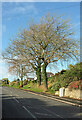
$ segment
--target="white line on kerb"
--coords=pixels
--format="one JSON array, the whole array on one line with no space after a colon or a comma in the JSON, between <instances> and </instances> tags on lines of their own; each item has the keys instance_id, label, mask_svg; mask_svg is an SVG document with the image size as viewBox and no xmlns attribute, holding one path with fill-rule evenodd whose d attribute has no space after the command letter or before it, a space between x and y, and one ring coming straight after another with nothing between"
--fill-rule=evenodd
<instances>
[{"instance_id":1,"label":"white line on kerb","mask_svg":"<svg viewBox=\"0 0 82 120\"><path fill-rule=\"evenodd\" d=\"M30 92L27 93L29 93L41 96L55 100L60 101L58 102L62 102L68 104L76 106L74 105L76 105L80 107L82 107L82 106L77 104L65 101L54 98L52 98L48 96L38 94Z\"/></svg>"},{"instance_id":2,"label":"white line on kerb","mask_svg":"<svg viewBox=\"0 0 82 120\"><path fill-rule=\"evenodd\" d=\"M10 96L14 96L12 95L10 94Z\"/></svg>"},{"instance_id":3,"label":"white line on kerb","mask_svg":"<svg viewBox=\"0 0 82 120\"><path fill-rule=\"evenodd\" d=\"M24 106L22 106L31 116L37 120L35 116Z\"/></svg>"},{"instance_id":4,"label":"white line on kerb","mask_svg":"<svg viewBox=\"0 0 82 120\"><path fill-rule=\"evenodd\" d=\"M20 96L16 94L14 94L17 96Z\"/></svg>"}]
</instances>

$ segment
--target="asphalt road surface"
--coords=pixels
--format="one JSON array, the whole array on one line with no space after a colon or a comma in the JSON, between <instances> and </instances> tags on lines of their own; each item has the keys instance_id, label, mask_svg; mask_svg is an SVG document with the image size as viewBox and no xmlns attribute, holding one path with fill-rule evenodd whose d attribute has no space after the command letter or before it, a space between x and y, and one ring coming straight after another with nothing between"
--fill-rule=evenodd
<instances>
[{"instance_id":1,"label":"asphalt road surface","mask_svg":"<svg viewBox=\"0 0 82 120\"><path fill-rule=\"evenodd\" d=\"M38 95L34 93L33 94L27 91L22 90L9 87L3 87L2 90L2 117L3 119L7 118L12 120L13 118L15 119L20 118L18 119L23 119L27 118L25 119L29 120L27 119L32 118L36 120L40 119L44 120L45 118L50 119L61 118L59 119L65 120L69 118L74 118L74 119L75 120L75 118L80 118L81 117L80 114L80 107L74 106L61 102L51 99L48 97L46 97L42 95Z\"/></svg>"}]
</instances>

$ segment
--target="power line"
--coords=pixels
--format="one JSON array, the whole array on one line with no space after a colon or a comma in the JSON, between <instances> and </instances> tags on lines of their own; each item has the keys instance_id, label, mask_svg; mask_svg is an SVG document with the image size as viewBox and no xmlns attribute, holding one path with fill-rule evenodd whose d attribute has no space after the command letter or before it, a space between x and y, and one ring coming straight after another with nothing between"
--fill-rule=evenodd
<instances>
[{"instance_id":1,"label":"power line","mask_svg":"<svg viewBox=\"0 0 82 120\"><path fill-rule=\"evenodd\" d=\"M65 7L54 8L57 9L68 8L77 6L81 6L79 5L74 5Z\"/></svg>"},{"instance_id":2,"label":"power line","mask_svg":"<svg viewBox=\"0 0 82 120\"><path fill-rule=\"evenodd\" d=\"M55 9L60 9L69 8L76 7L80 7L80 5L70 5L72 6L62 7L54 8L55 11ZM52 10L53 8L51 9L46 9L42 11L38 11L41 12L48 10Z\"/></svg>"}]
</instances>

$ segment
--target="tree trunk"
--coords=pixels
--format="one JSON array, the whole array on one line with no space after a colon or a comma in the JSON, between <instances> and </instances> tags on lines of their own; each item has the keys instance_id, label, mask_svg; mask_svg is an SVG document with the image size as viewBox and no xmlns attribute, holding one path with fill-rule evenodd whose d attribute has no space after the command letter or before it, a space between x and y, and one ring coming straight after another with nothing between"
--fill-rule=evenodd
<instances>
[{"instance_id":1,"label":"tree trunk","mask_svg":"<svg viewBox=\"0 0 82 120\"><path fill-rule=\"evenodd\" d=\"M42 66L42 75L44 82L45 88L47 91L48 87L48 82L46 70L47 64L45 62Z\"/></svg>"},{"instance_id":2,"label":"tree trunk","mask_svg":"<svg viewBox=\"0 0 82 120\"><path fill-rule=\"evenodd\" d=\"M39 86L41 85L41 66L38 66L37 69L36 73L37 77L37 81Z\"/></svg>"},{"instance_id":3,"label":"tree trunk","mask_svg":"<svg viewBox=\"0 0 82 120\"><path fill-rule=\"evenodd\" d=\"M23 87L23 69L22 67L21 76L21 87Z\"/></svg>"},{"instance_id":4,"label":"tree trunk","mask_svg":"<svg viewBox=\"0 0 82 120\"><path fill-rule=\"evenodd\" d=\"M22 81L23 78L21 76L21 87L23 87L23 79Z\"/></svg>"}]
</instances>

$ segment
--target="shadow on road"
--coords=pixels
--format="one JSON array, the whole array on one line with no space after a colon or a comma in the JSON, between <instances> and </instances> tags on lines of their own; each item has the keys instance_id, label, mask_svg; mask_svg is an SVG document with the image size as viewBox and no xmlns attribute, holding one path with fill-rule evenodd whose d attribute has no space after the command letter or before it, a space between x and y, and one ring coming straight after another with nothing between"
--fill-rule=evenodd
<instances>
[{"instance_id":1,"label":"shadow on road","mask_svg":"<svg viewBox=\"0 0 82 120\"><path fill-rule=\"evenodd\" d=\"M65 118L63 119L67 120L68 118L72 119L71 118L75 120L75 119L78 120L80 117L80 108L78 107L72 106L67 104L61 103L59 101L59 104L55 104L58 102L56 100L56 102L52 100L49 99L49 101L46 101L46 97L45 100L43 100L36 98L21 98L14 96L10 96L3 94L2 99L2 120L7 119L13 120L13 119L17 120L16 119L22 120L21 119L25 120L23 119L29 120L27 119L32 119L33 115L32 117L33 114L35 117L36 115L37 120L42 119L40 120L49 119L51 120L54 119L52 120L57 119L61 119ZM25 107L26 109L23 108ZM27 111L30 111L30 113L29 112ZM32 115L31 114L29 114L32 113Z\"/></svg>"}]
</instances>

